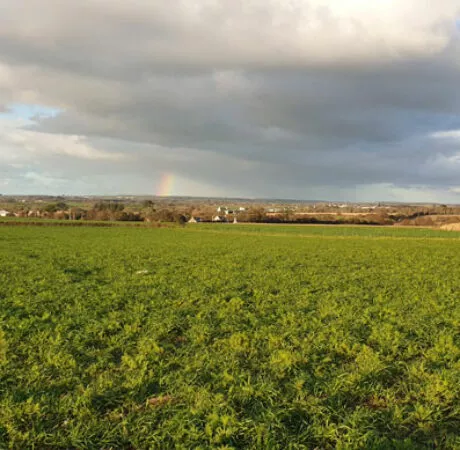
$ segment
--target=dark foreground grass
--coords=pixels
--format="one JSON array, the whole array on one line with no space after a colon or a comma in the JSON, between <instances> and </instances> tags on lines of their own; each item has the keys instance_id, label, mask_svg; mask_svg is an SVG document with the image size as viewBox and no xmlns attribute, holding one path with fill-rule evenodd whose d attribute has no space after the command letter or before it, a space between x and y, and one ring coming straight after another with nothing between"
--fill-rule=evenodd
<instances>
[{"instance_id":1,"label":"dark foreground grass","mask_svg":"<svg viewBox=\"0 0 460 450\"><path fill-rule=\"evenodd\" d=\"M0 448L158 449L225 448L321 449L346 448L387 449L460 448L460 241L457 233L373 228L206 226L181 229L3 227L0 234Z\"/></svg>"}]
</instances>

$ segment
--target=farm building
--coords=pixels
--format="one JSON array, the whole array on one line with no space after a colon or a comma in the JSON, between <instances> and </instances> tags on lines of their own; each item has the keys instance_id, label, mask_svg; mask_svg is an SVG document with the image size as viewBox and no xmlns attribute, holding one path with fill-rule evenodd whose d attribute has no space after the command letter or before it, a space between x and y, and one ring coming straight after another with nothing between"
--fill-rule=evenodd
<instances>
[{"instance_id":1,"label":"farm building","mask_svg":"<svg viewBox=\"0 0 460 450\"><path fill-rule=\"evenodd\" d=\"M7 217L10 213L9 211L5 210L0 210L0 217Z\"/></svg>"},{"instance_id":2,"label":"farm building","mask_svg":"<svg viewBox=\"0 0 460 450\"><path fill-rule=\"evenodd\" d=\"M192 216L188 221L188 223L197 223L201 222L201 218L199 217L194 217Z\"/></svg>"},{"instance_id":3,"label":"farm building","mask_svg":"<svg viewBox=\"0 0 460 450\"><path fill-rule=\"evenodd\" d=\"M234 214L238 212L241 212L246 210L247 209L243 207L235 208L237 209L232 209L227 207L221 206L220 205L217 209L218 214L219 213L223 213L226 215L230 215Z\"/></svg>"},{"instance_id":4,"label":"farm building","mask_svg":"<svg viewBox=\"0 0 460 450\"><path fill-rule=\"evenodd\" d=\"M226 221L225 217L220 216L216 215L218 216L214 216L212 219L213 222L224 222Z\"/></svg>"}]
</instances>

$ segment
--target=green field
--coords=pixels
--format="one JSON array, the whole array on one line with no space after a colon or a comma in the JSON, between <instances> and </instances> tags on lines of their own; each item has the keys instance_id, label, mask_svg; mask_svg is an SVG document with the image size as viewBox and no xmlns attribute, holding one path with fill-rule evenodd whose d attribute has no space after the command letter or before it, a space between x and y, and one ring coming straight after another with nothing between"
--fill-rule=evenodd
<instances>
[{"instance_id":1,"label":"green field","mask_svg":"<svg viewBox=\"0 0 460 450\"><path fill-rule=\"evenodd\" d=\"M198 225L182 228L0 227L0 448L153 449L235 448L268 449L387 449L460 448L460 233L417 229L349 227Z\"/></svg>"}]
</instances>

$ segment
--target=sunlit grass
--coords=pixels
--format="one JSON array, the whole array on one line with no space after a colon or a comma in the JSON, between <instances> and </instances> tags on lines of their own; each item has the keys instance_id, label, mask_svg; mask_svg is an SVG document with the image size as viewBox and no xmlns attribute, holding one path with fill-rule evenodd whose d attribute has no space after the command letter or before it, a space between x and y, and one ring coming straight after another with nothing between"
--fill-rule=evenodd
<instances>
[{"instance_id":1,"label":"sunlit grass","mask_svg":"<svg viewBox=\"0 0 460 450\"><path fill-rule=\"evenodd\" d=\"M460 423L460 245L459 234L432 230L343 227L309 227L201 225L169 229L24 227L2 227L0 237L0 448L279 448L458 448Z\"/></svg>"}]
</instances>

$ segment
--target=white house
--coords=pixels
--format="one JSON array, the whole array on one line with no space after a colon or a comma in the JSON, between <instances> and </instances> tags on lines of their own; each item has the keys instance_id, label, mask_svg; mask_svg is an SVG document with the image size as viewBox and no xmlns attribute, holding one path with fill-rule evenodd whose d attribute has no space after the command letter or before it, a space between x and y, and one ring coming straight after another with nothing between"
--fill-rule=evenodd
<instances>
[{"instance_id":1,"label":"white house","mask_svg":"<svg viewBox=\"0 0 460 450\"><path fill-rule=\"evenodd\" d=\"M5 210L0 210L0 217L7 217L10 213L9 211Z\"/></svg>"}]
</instances>

